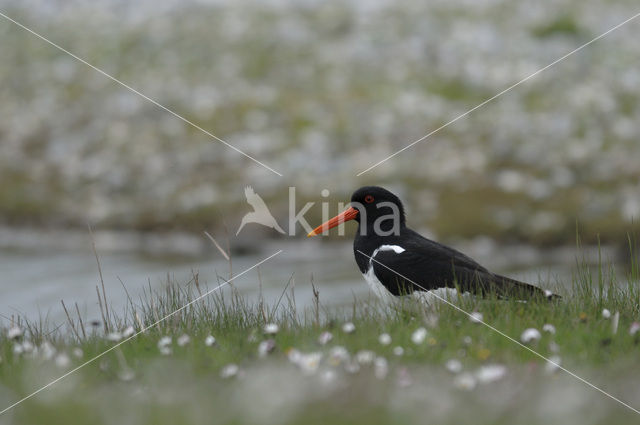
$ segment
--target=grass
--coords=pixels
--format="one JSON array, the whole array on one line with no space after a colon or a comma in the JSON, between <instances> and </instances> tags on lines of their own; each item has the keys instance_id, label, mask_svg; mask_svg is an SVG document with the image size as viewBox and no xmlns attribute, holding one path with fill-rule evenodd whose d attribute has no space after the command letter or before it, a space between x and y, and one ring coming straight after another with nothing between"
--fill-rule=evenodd
<instances>
[{"instance_id":1,"label":"grass","mask_svg":"<svg viewBox=\"0 0 640 425\"><path fill-rule=\"evenodd\" d=\"M638 420L634 412L563 372L550 367L538 356L444 303L421 309L390 309L371 300L355 301L349 309L325 308L316 293L314 308L298 311L294 285L287 285L276 305L248 301L231 285L196 302L0 416L0 423L203 423L422 423L427 419L443 423L541 423L545 422L596 423L606 418L620 424ZM525 303L515 301L459 299L457 303L464 311L481 313L484 321L517 340L526 328L538 329L542 336L527 346L635 407L640 407L640 394L637 390L640 333L629 332L640 318L639 265L633 254L630 270L621 280L615 271L602 264L594 275L585 264L578 264L571 291L566 291L561 302L536 301ZM65 328L52 329L50 324L17 318L11 327L22 329L22 335L10 340L7 328L0 335L0 410L113 346L116 341L150 325L210 290L195 273L188 283L169 282L161 291L146 289L138 301L130 300L124 311L106 310L107 300L103 290L97 289L105 323L86 323L73 306L64 305L68 318ZM265 334L265 324L278 324L277 334ZM392 342L383 345L380 334L388 334ZM553 324L555 333L542 330L545 324ZM213 335L217 343L208 346L204 340ZM422 327L427 331L423 339L415 332ZM356 329L349 333L344 324L352 323ZM159 340L168 336L172 340L163 346Z\"/></svg>"}]
</instances>

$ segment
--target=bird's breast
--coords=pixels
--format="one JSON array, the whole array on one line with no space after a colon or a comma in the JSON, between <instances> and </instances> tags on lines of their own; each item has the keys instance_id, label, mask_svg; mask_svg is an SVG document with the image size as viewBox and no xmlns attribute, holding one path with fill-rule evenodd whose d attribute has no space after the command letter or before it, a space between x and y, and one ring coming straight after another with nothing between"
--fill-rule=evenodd
<instances>
[{"instance_id":1,"label":"bird's breast","mask_svg":"<svg viewBox=\"0 0 640 425\"><path fill-rule=\"evenodd\" d=\"M363 276L372 291L379 298L383 300L393 299L394 295L388 290L384 283L379 280L375 273L375 267L386 267L393 271L393 268L388 265L376 260L376 256L381 252L389 251L399 255L406 251L404 248L398 245L384 244L373 250L373 252L367 259L367 263L366 272L363 272ZM357 252L358 255L366 256L366 254L362 252Z\"/></svg>"},{"instance_id":2,"label":"bird's breast","mask_svg":"<svg viewBox=\"0 0 640 425\"><path fill-rule=\"evenodd\" d=\"M372 292L381 300L386 302L393 301L394 296L380 281L375 274L373 267L374 266L370 266L366 273L363 273L363 276L369 287Z\"/></svg>"}]
</instances>

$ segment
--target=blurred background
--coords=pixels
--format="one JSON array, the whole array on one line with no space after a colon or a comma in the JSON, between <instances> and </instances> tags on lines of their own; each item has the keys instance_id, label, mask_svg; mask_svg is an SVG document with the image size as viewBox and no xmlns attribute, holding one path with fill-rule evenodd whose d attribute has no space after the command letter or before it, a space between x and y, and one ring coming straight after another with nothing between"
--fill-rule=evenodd
<instances>
[{"instance_id":1,"label":"blurred background","mask_svg":"<svg viewBox=\"0 0 640 425\"><path fill-rule=\"evenodd\" d=\"M317 202L304 217L313 226L321 221L320 201L330 202L330 214L338 212L337 202L347 202L353 189L366 184L383 185L405 200L409 224L424 234L461 249L496 271L536 282L560 282L571 274L577 258L610 260L623 275L630 257L627 236L637 231L640 214L640 44L637 40L640 23L633 21L360 177L358 173L637 13L635 0L566 0L542 3L534 0L343 1L104 1L0 1L0 11L283 174L279 177L0 16L0 313L5 320L16 314L60 316L59 299L78 302L89 316L96 313L95 286L100 281L92 243L101 259L105 285L115 307L125 303L125 288L134 295L147 284L157 288L169 277L185 284L195 272L211 284L228 275L228 263L203 233L208 230L232 254L234 270L241 271L281 248L285 252L261 268L264 292L276 300L287 282L295 280L303 304L311 301L310 280L320 288L322 301L338 304L369 294L353 261L350 243L355 226L347 226L347 236L307 240L301 227L290 237L252 223L235 236L241 217L251 210L243 194L248 184L263 198L282 227L288 231L289 187L296 187L296 212L311 200ZM255 295L258 285L257 273L249 273L236 283L241 290ZM575 248L578 234L585 249Z\"/></svg>"}]
</instances>

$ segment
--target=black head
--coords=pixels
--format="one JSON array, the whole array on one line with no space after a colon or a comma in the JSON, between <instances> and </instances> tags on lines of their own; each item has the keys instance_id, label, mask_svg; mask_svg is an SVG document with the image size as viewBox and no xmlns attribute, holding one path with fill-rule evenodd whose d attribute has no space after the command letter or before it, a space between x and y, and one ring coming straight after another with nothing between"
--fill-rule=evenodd
<instances>
[{"instance_id":1,"label":"black head","mask_svg":"<svg viewBox=\"0 0 640 425\"><path fill-rule=\"evenodd\" d=\"M404 209L402 203L399 198L387 190L383 188L375 186L365 186L355 191L352 196L349 208L316 228L307 235L310 237L320 234L340 224L353 219L359 223L360 235L370 235L385 236L393 234L398 234L405 225Z\"/></svg>"},{"instance_id":2,"label":"black head","mask_svg":"<svg viewBox=\"0 0 640 425\"><path fill-rule=\"evenodd\" d=\"M405 226L405 216L403 204L399 198L391 192L381 187L375 186L365 186L356 190L353 194L351 200L351 206L358 211L358 215L354 220L369 228L378 222L381 227L385 229L392 225L392 221L401 226Z\"/></svg>"}]
</instances>

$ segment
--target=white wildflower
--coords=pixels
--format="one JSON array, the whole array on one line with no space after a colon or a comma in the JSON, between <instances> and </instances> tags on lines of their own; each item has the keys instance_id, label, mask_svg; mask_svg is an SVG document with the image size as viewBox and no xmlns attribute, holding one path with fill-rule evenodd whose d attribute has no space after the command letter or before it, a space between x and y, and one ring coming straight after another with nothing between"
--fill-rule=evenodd
<instances>
[{"instance_id":1,"label":"white wildflower","mask_svg":"<svg viewBox=\"0 0 640 425\"><path fill-rule=\"evenodd\" d=\"M216 339L212 335L208 335L205 339L205 345L210 347L216 344Z\"/></svg>"},{"instance_id":2,"label":"white wildflower","mask_svg":"<svg viewBox=\"0 0 640 425\"><path fill-rule=\"evenodd\" d=\"M605 319L609 319L611 317L611 313L610 310L609 310L605 308L605 309L602 310L602 317Z\"/></svg>"},{"instance_id":3,"label":"white wildflower","mask_svg":"<svg viewBox=\"0 0 640 425\"><path fill-rule=\"evenodd\" d=\"M556 329L554 325L548 323L543 325L542 330L551 334L555 334L556 333Z\"/></svg>"},{"instance_id":4,"label":"white wildflower","mask_svg":"<svg viewBox=\"0 0 640 425\"><path fill-rule=\"evenodd\" d=\"M342 327L342 331L345 333L349 334L354 332L356 328L355 329L355 325L351 322L346 322Z\"/></svg>"},{"instance_id":5,"label":"white wildflower","mask_svg":"<svg viewBox=\"0 0 640 425\"><path fill-rule=\"evenodd\" d=\"M336 379L337 378L337 374L335 370L333 369L325 369L320 375L320 380L325 384L329 384L333 383Z\"/></svg>"},{"instance_id":6,"label":"white wildflower","mask_svg":"<svg viewBox=\"0 0 640 425\"><path fill-rule=\"evenodd\" d=\"M259 357L265 357L272 352L273 352L276 346L275 340L271 339L270 339L263 341L259 344L258 349L258 353Z\"/></svg>"},{"instance_id":7,"label":"white wildflower","mask_svg":"<svg viewBox=\"0 0 640 425\"><path fill-rule=\"evenodd\" d=\"M226 379L231 378L237 375L239 371L239 367L235 364L231 363L223 367L220 373L221 378Z\"/></svg>"},{"instance_id":8,"label":"white wildflower","mask_svg":"<svg viewBox=\"0 0 640 425\"><path fill-rule=\"evenodd\" d=\"M120 341L122 338L122 334L118 332L110 332L106 337L107 340L115 342Z\"/></svg>"},{"instance_id":9,"label":"white wildflower","mask_svg":"<svg viewBox=\"0 0 640 425\"><path fill-rule=\"evenodd\" d=\"M135 328L134 330L133 326L127 326L122 332L121 334L123 338L128 338L134 335L135 333Z\"/></svg>"},{"instance_id":10,"label":"white wildflower","mask_svg":"<svg viewBox=\"0 0 640 425\"><path fill-rule=\"evenodd\" d=\"M69 367L71 363L71 361L69 357L66 353L61 353L56 356L55 361L56 366L61 369Z\"/></svg>"},{"instance_id":11,"label":"white wildflower","mask_svg":"<svg viewBox=\"0 0 640 425\"><path fill-rule=\"evenodd\" d=\"M333 335L330 333L332 332L325 331L321 333L318 339L319 344L324 345L325 345L330 342L333 338Z\"/></svg>"},{"instance_id":12,"label":"white wildflower","mask_svg":"<svg viewBox=\"0 0 640 425\"><path fill-rule=\"evenodd\" d=\"M379 379L383 379L387 376L388 372L388 364L387 360L383 357L377 357L374 361L374 373L375 377Z\"/></svg>"},{"instance_id":13,"label":"white wildflower","mask_svg":"<svg viewBox=\"0 0 640 425\"><path fill-rule=\"evenodd\" d=\"M550 357L549 358L545 365L545 372L550 373L552 373L558 370L560 365L561 365L561 359L559 356L555 355Z\"/></svg>"},{"instance_id":14,"label":"white wildflower","mask_svg":"<svg viewBox=\"0 0 640 425\"><path fill-rule=\"evenodd\" d=\"M392 340L390 335L388 333L384 333L379 336L378 340L380 344L385 346L390 344Z\"/></svg>"},{"instance_id":15,"label":"white wildflower","mask_svg":"<svg viewBox=\"0 0 640 425\"><path fill-rule=\"evenodd\" d=\"M187 345L190 341L190 336L186 334L184 334L179 337L178 336L177 342L178 346L182 347Z\"/></svg>"},{"instance_id":16,"label":"white wildflower","mask_svg":"<svg viewBox=\"0 0 640 425\"><path fill-rule=\"evenodd\" d=\"M290 348L292 349L287 350L287 357L290 362L297 365L302 357L302 353L298 350L294 348Z\"/></svg>"},{"instance_id":17,"label":"white wildflower","mask_svg":"<svg viewBox=\"0 0 640 425\"><path fill-rule=\"evenodd\" d=\"M393 350L393 354L397 356L402 356L404 353L404 348L400 346L395 346Z\"/></svg>"},{"instance_id":18,"label":"white wildflower","mask_svg":"<svg viewBox=\"0 0 640 425\"><path fill-rule=\"evenodd\" d=\"M56 353L56 349L55 348L52 344L47 341L43 341L40 345L38 350L41 356L44 360L50 360L54 357Z\"/></svg>"},{"instance_id":19,"label":"white wildflower","mask_svg":"<svg viewBox=\"0 0 640 425\"><path fill-rule=\"evenodd\" d=\"M273 323L269 323L264 326L264 330L263 328L265 334L272 335L276 334L279 330L279 326L277 324Z\"/></svg>"},{"instance_id":20,"label":"white wildflower","mask_svg":"<svg viewBox=\"0 0 640 425\"><path fill-rule=\"evenodd\" d=\"M313 353L303 354L298 362L298 366L300 367L303 373L310 375L315 374L320 366L320 362L322 358L322 353L316 352L311 352Z\"/></svg>"},{"instance_id":21,"label":"white wildflower","mask_svg":"<svg viewBox=\"0 0 640 425\"><path fill-rule=\"evenodd\" d=\"M629 334L631 335L635 335L639 330L640 332L640 322L633 322L630 327L629 330Z\"/></svg>"},{"instance_id":22,"label":"white wildflower","mask_svg":"<svg viewBox=\"0 0 640 425\"><path fill-rule=\"evenodd\" d=\"M481 323L483 320L483 314L479 312L472 312L469 317L470 321L473 323Z\"/></svg>"},{"instance_id":23,"label":"white wildflower","mask_svg":"<svg viewBox=\"0 0 640 425\"><path fill-rule=\"evenodd\" d=\"M540 333L537 329L533 328L529 328L522 332L520 339L522 343L527 344L538 341L541 337Z\"/></svg>"},{"instance_id":24,"label":"white wildflower","mask_svg":"<svg viewBox=\"0 0 640 425\"><path fill-rule=\"evenodd\" d=\"M162 355L170 355L172 352L171 344L172 342L172 338L168 336L163 336L165 337L160 338L157 344L159 350Z\"/></svg>"},{"instance_id":25,"label":"white wildflower","mask_svg":"<svg viewBox=\"0 0 640 425\"><path fill-rule=\"evenodd\" d=\"M479 368L475 375L479 383L488 383L496 381L501 379L505 376L507 372L507 368L503 365L495 364L490 365L486 365Z\"/></svg>"},{"instance_id":26,"label":"white wildflower","mask_svg":"<svg viewBox=\"0 0 640 425\"><path fill-rule=\"evenodd\" d=\"M288 349L287 355L290 362L298 366L304 373L309 375L313 374L318 370L323 354L320 352L303 353L296 349Z\"/></svg>"},{"instance_id":27,"label":"white wildflower","mask_svg":"<svg viewBox=\"0 0 640 425\"><path fill-rule=\"evenodd\" d=\"M83 357L83 351L81 348L77 347L74 347L72 351L72 355L78 359Z\"/></svg>"},{"instance_id":28,"label":"white wildflower","mask_svg":"<svg viewBox=\"0 0 640 425\"><path fill-rule=\"evenodd\" d=\"M26 340L22 342L22 348L24 353L31 353L34 349L34 345L28 340Z\"/></svg>"},{"instance_id":29,"label":"white wildflower","mask_svg":"<svg viewBox=\"0 0 640 425\"><path fill-rule=\"evenodd\" d=\"M471 390L475 388L476 384L476 378L470 373L463 373L456 376L454 380L454 386L459 389L466 390Z\"/></svg>"},{"instance_id":30,"label":"white wildflower","mask_svg":"<svg viewBox=\"0 0 640 425\"><path fill-rule=\"evenodd\" d=\"M12 326L7 332L7 338L10 339L16 339L20 338L23 334L23 330L20 327L16 326Z\"/></svg>"},{"instance_id":31,"label":"white wildflower","mask_svg":"<svg viewBox=\"0 0 640 425\"><path fill-rule=\"evenodd\" d=\"M359 364L363 366L372 364L376 356L374 352L369 350L360 350L356 355L356 360Z\"/></svg>"},{"instance_id":32,"label":"white wildflower","mask_svg":"<svg viewBox=\"0 0 640 425\"><path fill-rule=\"evenodd\" d=\"M420 344L423 343L428 333L426 329L423 327L421 327L414 331L411 337L412 342L416 344Z\"/></svg>"},{"instance_id":33,"label":"white wildflower","mask_svg":"<svg viewBox=\"0 0 640 425\"><path fill-rule=\"evenodd\" d=\"M462 371L462 364L459 360L455 359L449 359L445 364L446 369L450 372L456 374Z\"/></svg>"},{"instance_id":34,"label":"white wildflower","mask_svg":"<svg viewBox=\"0 0 640 425\"><path fill-rule=\"evenodd\" d=\"M348 361L350 357L348 350L342 346L336 346L331 348L329 352L329 358L328 360L330 365L335 366Z\"/></svg>"}]
</instances>

